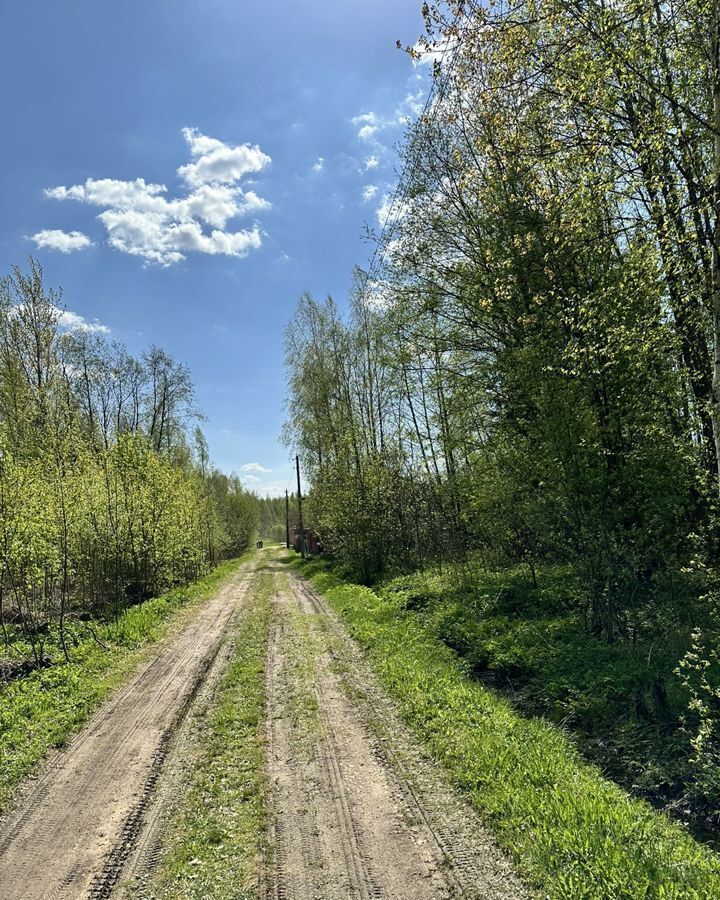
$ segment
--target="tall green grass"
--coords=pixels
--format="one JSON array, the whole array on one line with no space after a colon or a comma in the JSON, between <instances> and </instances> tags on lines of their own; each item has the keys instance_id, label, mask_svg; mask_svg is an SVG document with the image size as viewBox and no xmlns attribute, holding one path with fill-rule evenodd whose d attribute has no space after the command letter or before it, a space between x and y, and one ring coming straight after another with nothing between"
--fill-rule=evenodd
<instances>
[{"instance_id":1,"label":"tall green grass","mask_svg":"<svg viewBox=\"0 0 720 900\"><path fill-rule=\"evenodd\" d=\"M508 703L470 677L465 663L414 616L406 612L398 596L344 583L320 564L310 563L304 569L363 646L387 690L396 700L402 715L433 756L439 760L514 859L526 879L553 900L709 900L720 897L720 857L695 841L684 829L640 800L633 799L582 759L561 729L540 720L522 717Z\"/></svg>"},{"instance_id":2,"label":"tall green grass","mask_svg":"<svg viewBox=\"0 0 720 900\"><path fill-rule=\"evenodd\" d=\"M96 640L82 623L69 627L71 663L57 664L0 686L0 810L5 809L17 783L35 768L51 748L64 745L111 691L124 682L146 657L149 647L162 638L172 626L212 594L221 582L232 574L249 555L224 563L194 583L128 609L116 622L104 624L93 623ZM56 647L53 657L60 659L62 655Z\"/></svg>"}]
</instances>

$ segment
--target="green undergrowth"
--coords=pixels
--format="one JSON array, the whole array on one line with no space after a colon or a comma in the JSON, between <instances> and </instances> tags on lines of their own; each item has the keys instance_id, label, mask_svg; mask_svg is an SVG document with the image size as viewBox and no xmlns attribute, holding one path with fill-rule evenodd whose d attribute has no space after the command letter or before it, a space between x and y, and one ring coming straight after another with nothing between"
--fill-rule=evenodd
<instances>
[{"instance_id":1,"label":"green undergrowth","mask_svg":"<svg viewBox=\"0 0 720 900\"><path fill-rule=\"evenodd\" d=\"M264 662L268 637L274 580L270 573L260 572L234 635L235 649L234 655L214 697L207 721L203 723L197 758L193 761L191 782L173 817L166 840L166 851L150 885L130 887L130 896L174 900L216 900L254 898L258 896L259 875L264 848L265 821L264 764L262 734L264 699Z\"/></svg>"},{"instance_id":2,"label":"green undergrowth","mask_svg":"<svg viewBox=\"0 0 720 900\"><path fill-rule=\"evenodd\" d=\"M678 725L689 701L674 671L688 646L689 627L677 627L667 639L608 643L591 636L576 611L572 573L548 569L535 589L524 572L478 572L470 585L459 586L451 576L425 573L391 579L380 590L414 615L432 633L463 657L472 675L503 694L523 715L540 716L570 732L585 757L600 766L608 777L659 807L668 807L704 832L713 810L701 795L694 796L690 742Z\"/></svg>"},{"instance_id":3,"label":"green undergrowth","mask_svg":"<svg viewBox=\"0 0 720 900\"><path fill-rule=\"evenodd\" d=\"M689 836L687 830L640 799L634 799L582 758L577 748L561 728L541 719L522 715L505 698L473 677L473 663L460 657L437 633L437 622L429 612L418 614L428 599L388 585L375 591L344 581L325 563L312 561L302 568L341 616L367 653L387 690L396 699L402 716L483 817L530 883L552 900L623 900L709 900L720 897L720 858Z\"/></svg>"},{"instance_id":4,"label":"green undergrowth","mask_svg":"<svg viewBox=\"0 0 720 900\"><path fill-rule=\"evenodd\" d=\"M200 603L206 600L250 555L224 562L198 581L128 609L113 623L92 623L93 636L85 623L74 623L67 628L71 663L56 663L50 668L39 670L0 686L0 811L7 806L18 783L37 766L51 748L63 746L111 691L121 685L147 656L155 644L165 636L173 626L183 623ZM52 651L52 635L49 645L54 659L61 659L59 647Z\"/></svg>"}]
</instances>

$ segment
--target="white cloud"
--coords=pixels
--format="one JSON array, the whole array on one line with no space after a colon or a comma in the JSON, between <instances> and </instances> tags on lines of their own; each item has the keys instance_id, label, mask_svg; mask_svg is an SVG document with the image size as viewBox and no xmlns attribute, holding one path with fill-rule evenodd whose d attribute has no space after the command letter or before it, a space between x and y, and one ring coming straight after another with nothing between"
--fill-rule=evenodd
<instances>
[{"instance_id":1,"label":"white cloud","mask_svg":"<svg viewBox=\"0 0 720 900\"><path fill-rule=\"evenodd\" d=\"M359 114L350 120L353 125L358 128L357 135L359 139L380 149L384 149L384 145L378 139L380 134L388 129L395 129L406 126L422 112L425 103L426 87L421 87L415 90L410 85L405 96L392 113L382 115L372 111ZM365 160L366 170L374 168L379 164L379 158L374 153Z\"/></svg>"},{"instance_id":2,"label":"white cloud","mask_svg":"<svg viewBox=\"0 0 720 900\"><path fill-rule=\"evenodd\" d=\"M368 309L382 310L387 308L391 305L392 299L392 293L388 285L379 280L375 279L370 281L363 293L363 302Z\"/></svg>"},{"instance_id":3,"label":"white cloud","mask_svg":"<svg viewBox=\"0 0 720 900\"><path fill-rule=\"evenodd\" d=\"M364 160L364 167L366 172L377 168L379 164L379 159L376 155L372 155Z\"/></svg>"},{"instance_id":4,"label":"white cloud","mask_svg":"<svg viewBox=\"0 0 720 900\"><path fill-rule=\"evenodd\" d=\"M378 130L377 126L368 124L361 127L358 132L358 136L361 140L366 141L370 140L375 135Z\"/></svg>"},{"instance_id":5,"label":"white cloud","mask_svg":"<svg viewBox=\"0 0 720 900\"><path fill-rule=\"evenodd\" d=\"M430 66L442 62L445 54L451 55L453 54L447 51L452 51L457 40L449 36L445 41L437 42L431 42L421 38L412 48L413 58L413 67L421 66L425 65Z\"/></svg>"},{"instance_id":6,"label":"white cloud","mask_svg":"<svg viewBox=\"0 0 720 900\"><path fill-rule=\"evenodd\" d=\"M377 115L373 112L369 112L367 113L359 114L352 119L352 124L357 125L365 125L363 124L376 125L378 120Z\"/></svg>"},{"instance_id":7,"label":"white cloud","mask_svg":"<svg viewBox=\"0 0 720 900\"><path fill-rule=\"evenodd\" d=\"M213 138L204 135L194 128L184 128L182 132L190 147L191 154L195 161L179 168L177 173L190 185L196 187L205 184L233 184L247 174L259 172L271 162L271 158L256 145L245 144L233 147Z\"/></svg>"},{"instance_id":8,"label":"white cloud","mask_svg":"<svg viewBox=\"0 0 720 900\"><path fill-rule=\"evenodd\" d=\"M163 184L148 183L142 177L131 181L112 179L87 179L84 184L53 187L45 192L50 199L72 200L104 208L97 217L106 228L109 245L118 250L164 266L179 262L190 252L241 257L262 245L261 233L257 225L240 231L225 231L227 223L238 216L259 213L270 209L270 203L252 190L245 190L236 183L247 174L259 172L272 161L259 147L247 145L231 146L187 127L183 132L194 161L176 170L187 186L187 194L168 200L168 188Z\"/></svg>"},{"instance_id":9,"label":"white cloud","mask_svg":"<svg viewBox=\"0 0 720 900\"><path fill-rule=\"evenodd\" d=\"M272 205L253 191L246 192L239 188L222 185L203 185L185 198L175 202L175 209L179 220L188 219L200 219L210 225L224 229L228 220L241 215L269 210Z\"/></svg>"},{"instance_id":10,"label":"white cloud","mask_svg":"<svg viewBox=\"0 0 720 900\"><path fill-rule=\"evenodd\" d=\"M262 473L270 473L272 470L263 466L256 462L252 462L244 465L239 468L241 472L249 473L253 472Z\"/></svg>"},{"instance_id":11,"label":"white cloud","mask_svg":"<svg viewBox=\"0 0 720 900\"><path fill-rule=\"evenodd\" d=\"M109 334L112 330L95 319L89 322L82 316L70 310L56 306L52 306L56 322L59 327L68 331L82 331ZM12 315L17 315L25 307L22 303L12 306L10 313Z\"/></svg>"},{"instance_id":12,"label":"white cloud","mask_svg":"<svg viewBox=\"0 0 720 900\"><path fill-rule=\"evenodd\" d=\"M417 118L422 112L425 104L426 92L424 87L413 93L410 90L396 111L396 120L398 124L406 124L413 118Z\"/></svg>"},{"instance_id":13,"label":"white cloud","mask_svg":"<svg viewBox=\"0 0 720 900\"><path fill-rule=\"evenodd\" d=\"M266 497L280 497L284 496L285 490L285 484L275 482L270 483L265 483L262 487L262 495Z\"/></svg>"},{"instance_id":14,"label":"white cloud","mask_svg":"<svg viewBox=\"0 0 720 900\"><path fill-rule=\"evenodd\" d=\"M358 128L358 136L361 140L366 141L372 140L382 123L374 112L370 112L357 115L351 119L351 123Z\"/></svg>"},{"instance_id":15,"label":"white cloud","mask_svg":"<svg viewBox=\"0 0 720 900\"><path fill-rule=\"evenodd\" d=\"M410 211L410 204L406 201L401 201L394 198L389 193L385 193L376 212L377 219L380 226L384 228L389 224L393 225L406 217Z\"/></svg>"},{"instance_id":16,"label":"white cloud","mask_svg":"<svg viewBox=\"0 0 720 900\"><path fill-rule=\"evenodd\" d=\"M262 243L259 228L230 233L215 228L208 236L197 221L172 221L163 216L141 211L108 210L97 216L106 227L109 245L118 250L163 265L169 265L183 260L187 252L198 252L212 255L219 254L242 257L252 249L258 249Z\"/></svg>"},{"instance_id":17,"label":"white cloud","mask_svg":"<svg viewBox=\"0 0 720 900\"><path fill-rule=\"evenodd\" d=\"M375 185L367 185L363 190L362 194L363 202L367 202L374 198L378 192L379 188Z\"/></svg>"},{"instance_id":18,"label":"white cloud","mask_svg":"<svg viewBox=\"0 0 720 900\"><path fill-rule=\"evenodd\" d=\"M87 248L92 246L92 242L88 236L78 231L67 232L57 229L47 229L38 232L31 237L38 248L46 248L58 250L64 253L69 253Z\"/></svg>"},{"instance_id":19,"label":"white cloud","mask_svg":"<svg viewBox=\"0 0 720 900\"><path fill-rule=\"evenodd\" d=\"M110 333L110 328L101 323L96 320L89 322L79 315L69 310L62 309L58 309L58 324L67 330L75 330L108 334Z\"/></svg>"},{"instance_id":20,"label":"white cloud","mask_svg":"<svg viewBox=\"0 0 720 900\"><path fill-rule=\"evenodd\" d=\"M74 185L70 187L61 186L44 191L47 196L52 199L63 200L70 199L97 205L125 208L161 209L167 202L162 195L167 192L166 186L146 182L141 178L130 181L122 181L114 179L90 179L83 185Z\"/></svg>"},{"instance_id":21,"label":"white cloud","mask_svg":"<svg viewBox=\"0 0 720 900\"><path fill-rule=\"evenodd\" d=\"M256 476L250 475L246 475L243 477L243 481L249 484L261 484L262 480Z\"/></svg>"},{"instance_id":22,"label":"white cloud","mask_svg":"<svg viewBox=\"0 0 720 900\"><path fill-rule=\"evenodd\" d=\"M382 198L380 205L376 212L377 219L381 227L384 228L388 221L392 206L392 199L390 195L386 193Z\"/></svg>"},{"instance_id":23,"label":"white cloud","mask_svg":"<svg viewBox=\"0 0 720 900\"><path fill-rule=\"evenodd\" d=\"M318 173L322 172L324 167L325 161L323 157L319 157L315 163L312 167L315 172Z\"/></svg>"}]
</instances>

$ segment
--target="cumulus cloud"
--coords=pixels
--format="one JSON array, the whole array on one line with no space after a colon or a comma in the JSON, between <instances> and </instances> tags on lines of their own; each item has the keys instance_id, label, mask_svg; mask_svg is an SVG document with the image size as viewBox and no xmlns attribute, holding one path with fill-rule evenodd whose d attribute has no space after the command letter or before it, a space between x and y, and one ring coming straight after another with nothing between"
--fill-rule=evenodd
<instances>
[{"instance_id":1,"label":"cumulus cloud","mask_svg":"<svg viewBox=\"0 0 720 900\"><path fill-rule=\"evenodd\" d=\"M397 223L404 219L410 211L410 204L406 201L402 201L392 197L389 193L385 193L382 198L376 213L377 220L381 228Z\"/></svg>"},{"instance_id":2,"label":"cumulus cloud","mask_svg":"<svg viewBox=\"0 0 720 900\"><path fill-rule=\"evenodd\" d=\"M270 483L266 483L262 486L263 496L268 497L282 497L285 492L285 485L277 482L272 482Z\"/></svg>"},{"instance_id":3,"label":"cumulus cloud","mask_svg":"<svg viewBox=\"0 0 720 900\"><path fill-rule=\"evenodd\" d=\"M259 473L270 473L272 470L263 466L256 462L251 462L240 467L240 471L246 473L250 473L254 472Z\"/></svg>"},{"instance_id":4,"label":"cumulus cloud","mask_svg":"<svg viewBox=\"0 0 720 900\"><path fill-rule=\"evenodd\" d=\"M197 221L170 221L167 217L137 210L107 210L98 216L106 228L109 246L126 253L163 265L169 265L183 260L188 252L196 252L214 255L245 256L252 249L258 249L261 245L261 235L257 226L250 230L227 232L215 229L208 235Z\"/></svg>"},{"instance_id":5,"label":"cumulus cloud","mask_svg":"<svg viewBox=\"0 0 720 900\"><path fill-rule=\"evenodd\" d=\"M250 484L258 484L262 483L260 478L252 475L244 475L243 481Z\"/></svg>"},{"instance_id":6,"label":"cumulus cloud","mask_svg":"<svg viewBox=\"0 0 720 900\"><path fill-rule=\"evenodd\" d=\"M352 125L358 129L357 136L360 140L380 150L385 148L378 138L385 130L406 126L423 111L426 89L422 87L416 90L409 89L403 99L392 112L385 114L380 114L373 111L365 112L355 116L350 120ZM366 170L377 167L380 161L376 154L372 154L364 160Z\"/></svg>"},{"instance_id":7,"label":"cumulus cloud","mask_svg":"<svg viewBox=\"0 0 720 900\"><path fill-rule=\"evenodd\" d=\"M45 248L54 249L67 254L73 252L88 248L92 246L92 242L88 236L78 231L67 232L57 229L47 229L35 233L31 238L35 243L38 248Z\"/></svg>"},{"instance_id":8,"label":"cumulus cloud","mask_svg":"<svg viewBox=\"0 0 720 900\"><path fill-rule=\"evenodd\" d=\"M362 140L367 141L371 139L376 133L378 129L377 126L365 125L358 130L358 137Z\"/></svg>"},{"instance_id":9,"label":"cumulus cloud","mask_svg":"<svg viewBox=\"0 0 720 900\"><path fill-rule=\"evenodd\" d=\"M425 103L425 90L422 88L415 92L409 91L402 102L398 107L395 113L395 121L399 124L406 124L421 114Z\"/></svg>"},{"instance_id":10,"label":"cumulus cloud","mask_svg":"<svg viewBox=\"0 0 720 900\"><path fill-rule=\"evenodd\" d=\"M377 219L380 226L384 228L389 219L392 206L392 197L388 194L384 194L380 204L376 212Z\"/></svg>"},{"instance_id":11,"label":"cumulus cloud","mask_svg":"<svg viewBox=\"0 0 720 900\"><path fill-rule=\"evenodd\" d=\"M450 37L443 41L436 42L421 38L412 48L413 66L433 66L442 62L446 54L450 57L456 44L456 38Z\"/></svg>"},{"instance_id":12,"label":"cumulus cloud","mask_svg":"<svg viewBox=\"0 0 720 900\"><path fill-rule=\"evenodd\" d=\"M63 328L70 331L74 330L92 332L106 334L110 334L110 328L96 320L88 322L85 318L78 314L66 309L58 309L58 324Z\"/></svg>"},{"instance_id":13,"label":"cumulus cloud","mask_svg":"<svg viewBox=\"0 0 720 900\"><path fill-rule=\"evenodd\" d=\"M312 168L317 174L323 171L325 161L323 157L319 157L315 163Z\"/></svg>"},{"instance_id":14,"label":"cumulus cloud","mask_svg":"<svg viewBox=\"0 0 720 900\"><path fill-rule=\"evenodd\" d=\"M388 286L378 279L373 279L366 285L366 289L363 293L363 302L367 309L380 310L386 309L391 305L392 299L392 292Z\"/></svg>"},{"instance_id":15,"label":"cumulus cloud","mask_svg":"<svg viewBox=\"0 0 720 900\"><path fill-rule=\"evenodd\" d=\"M237 231L226 231L227 222L239 216L259 213L270 209L270 203L252 190L245 191L238 183L246 175L259 172L272 161L259 147L246 144L233 146L203 134L196 129L184 128L183 133L193 161L178 168L177 173L185 183L186 194L170 199L166 185L146 182L143 178L127 181L107 178L86 180L84 184L54 187L46 190L47 198L63 201L71 200L103 208L97 217L105 228L109 245L122 252L165 266L182 261L189 252L241 257L262 244L259 226Z\"/></svg>"},{"instance_id":16,"label":"cumulus cloud","mask_svg":"<svg viewBox=\"0 0 720 900\"><path fill-rule=\"evenodd\" d=\"M367 202L374 198L377 194L379 189L376 185L367 185L363 190L362 194L363 202Z\"/></svg>"},{"instance_id":17,"label":"cumulus cloud","mask_svg":"<svg viewBox=\"0 0 720 900\"><path fill-rule=\"evenodd\" d=\"M369 112L367 113L363 113L353 117L352 124L356 125L376 125L378 121L377 115L373 112Z\"/></svg>"},{"instance_id":18,"label":"cumulus cloud","mask_svg":"<svg viewBox=\"0 0 720 900\"><path fill-rule=\"evenodd\" d=\"M364 160L364 165L365 171L369 171L377 168L379 164L379 159L376 155L372 155Z\"/></svg>"},{"instance_id":19,"label":"cumulus cloud","mask_svg":"<svg viewBox=\"0 0 720 900\"><path fill-rule=\"evenodd\" d=\"M182 132L189 145L194 161L178 168L178 173L190 186L197 187L206 184L234 184L247 174L259 172L271 162L271 158L256 145L245 144L233 147L219 140L204 135L194 128L184 128Z\"/></svg>"},{"instance_id":20,"label":"cumulus cloud","mask_svg":"<svg viewBox=\"0 0 720 900\"><path fill-rule=\"evenodd\" d=\"M88 321L82 316L72 311L65 308L53 305L51 307L58 327L67 331L82 331L109 334L111 329L97 320ZM10 315L17 315L26 307L21 303L13 306L10 311Z\"/></svg>"},{"instance_id":21,"label":"cumulus cloud","mask_svg":"<svg viewBox=\"0 0 720 900\"><path fill-rule=\"evenodd\" d=\"M381 123L377 115L373 112L363 113L352 118L351 122L358 130L357 134L360 139L367 142L373 139L380 127Z\"/></svg>"}]
</instances>

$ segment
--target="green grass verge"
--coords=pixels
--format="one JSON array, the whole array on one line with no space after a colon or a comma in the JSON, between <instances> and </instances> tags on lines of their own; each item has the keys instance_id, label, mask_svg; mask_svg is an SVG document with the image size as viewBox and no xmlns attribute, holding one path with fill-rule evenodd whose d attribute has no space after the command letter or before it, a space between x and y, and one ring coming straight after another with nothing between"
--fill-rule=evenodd
<instances>
[{"instance_id":1,"label":"green grass verge","mask_svg":"<svg viewBox=\"0 0 720 900\"><path fill-rule=\"evenodd\" d=\"M661 624L638 635L635 641L604 642L590 635L578 610L577 581L570 570L548 566L539 573L539 587L534 587L522 567L497 572L474 566L463 573L428 571L391 578L375 591L391 594L430 631L465 659L472 673L487 686L500 691L524 717L541 716L571 733L584 758L600 766L607 777L659 808L664 808L702 835L709 834L719 802L698 779L690 737L679 721L685 716L691 729L695 723L695 714L688 715L689 696L674 671L688 648L692 623L702 623L707 615L685 587L681 618L671 629Z\"/></svg>"},{"instance_id":2,"label":"green grass verge","mask_svg":"<svg viewBox=\"0 0 720 900\"><path fill-rule=\"evenodd\" d=\"M0 687L0 811L5 808L20 780L34 769L51 748L63 746L114 688L120 686L147 656L154 644L165 636L174 625L183 623L249 555L226 562L196 582L131 608L121 615L116 623L94 624L96 635L108 649L101 647L81 626L69 626L72 663L57 664L6 684Z\"/></svg>"},{"instance_id":3,"label":"green grass verge","mask_svg":"<svg viewBox=\"0 0 720 900\"><path fill-rule=\"evenodd\" d=\"M258 575L235 635L236 652L213 700L213 705L193 768L192 780L175 813L166 838L167 850L149 885L131 887L130 896L183 900L211 898L215 900L254 898L258 896L259 876L265 842L264 750L261 731L264 699L264 661L267 645L274 580L268 572Z\"/></svg>"},{"instance_id":4,"label":"green grass verge","mask_svg":"<svg viewBox=\"0 0 720 900\"><path fill-rule=\"evenodd\" d=\"M403 606L398 596L342 582L321 563L309 563L303 568L366 651L387 690L396 700L402 715L429 751L442 764L513 857L524 876L552 900L709 900L720 897L720 858L694 840L685 830L641 800L633 799L584 761L563 731L546 722L521 716L505 701L470 677L465 663Z\"/></svg>"}]
</instances>

